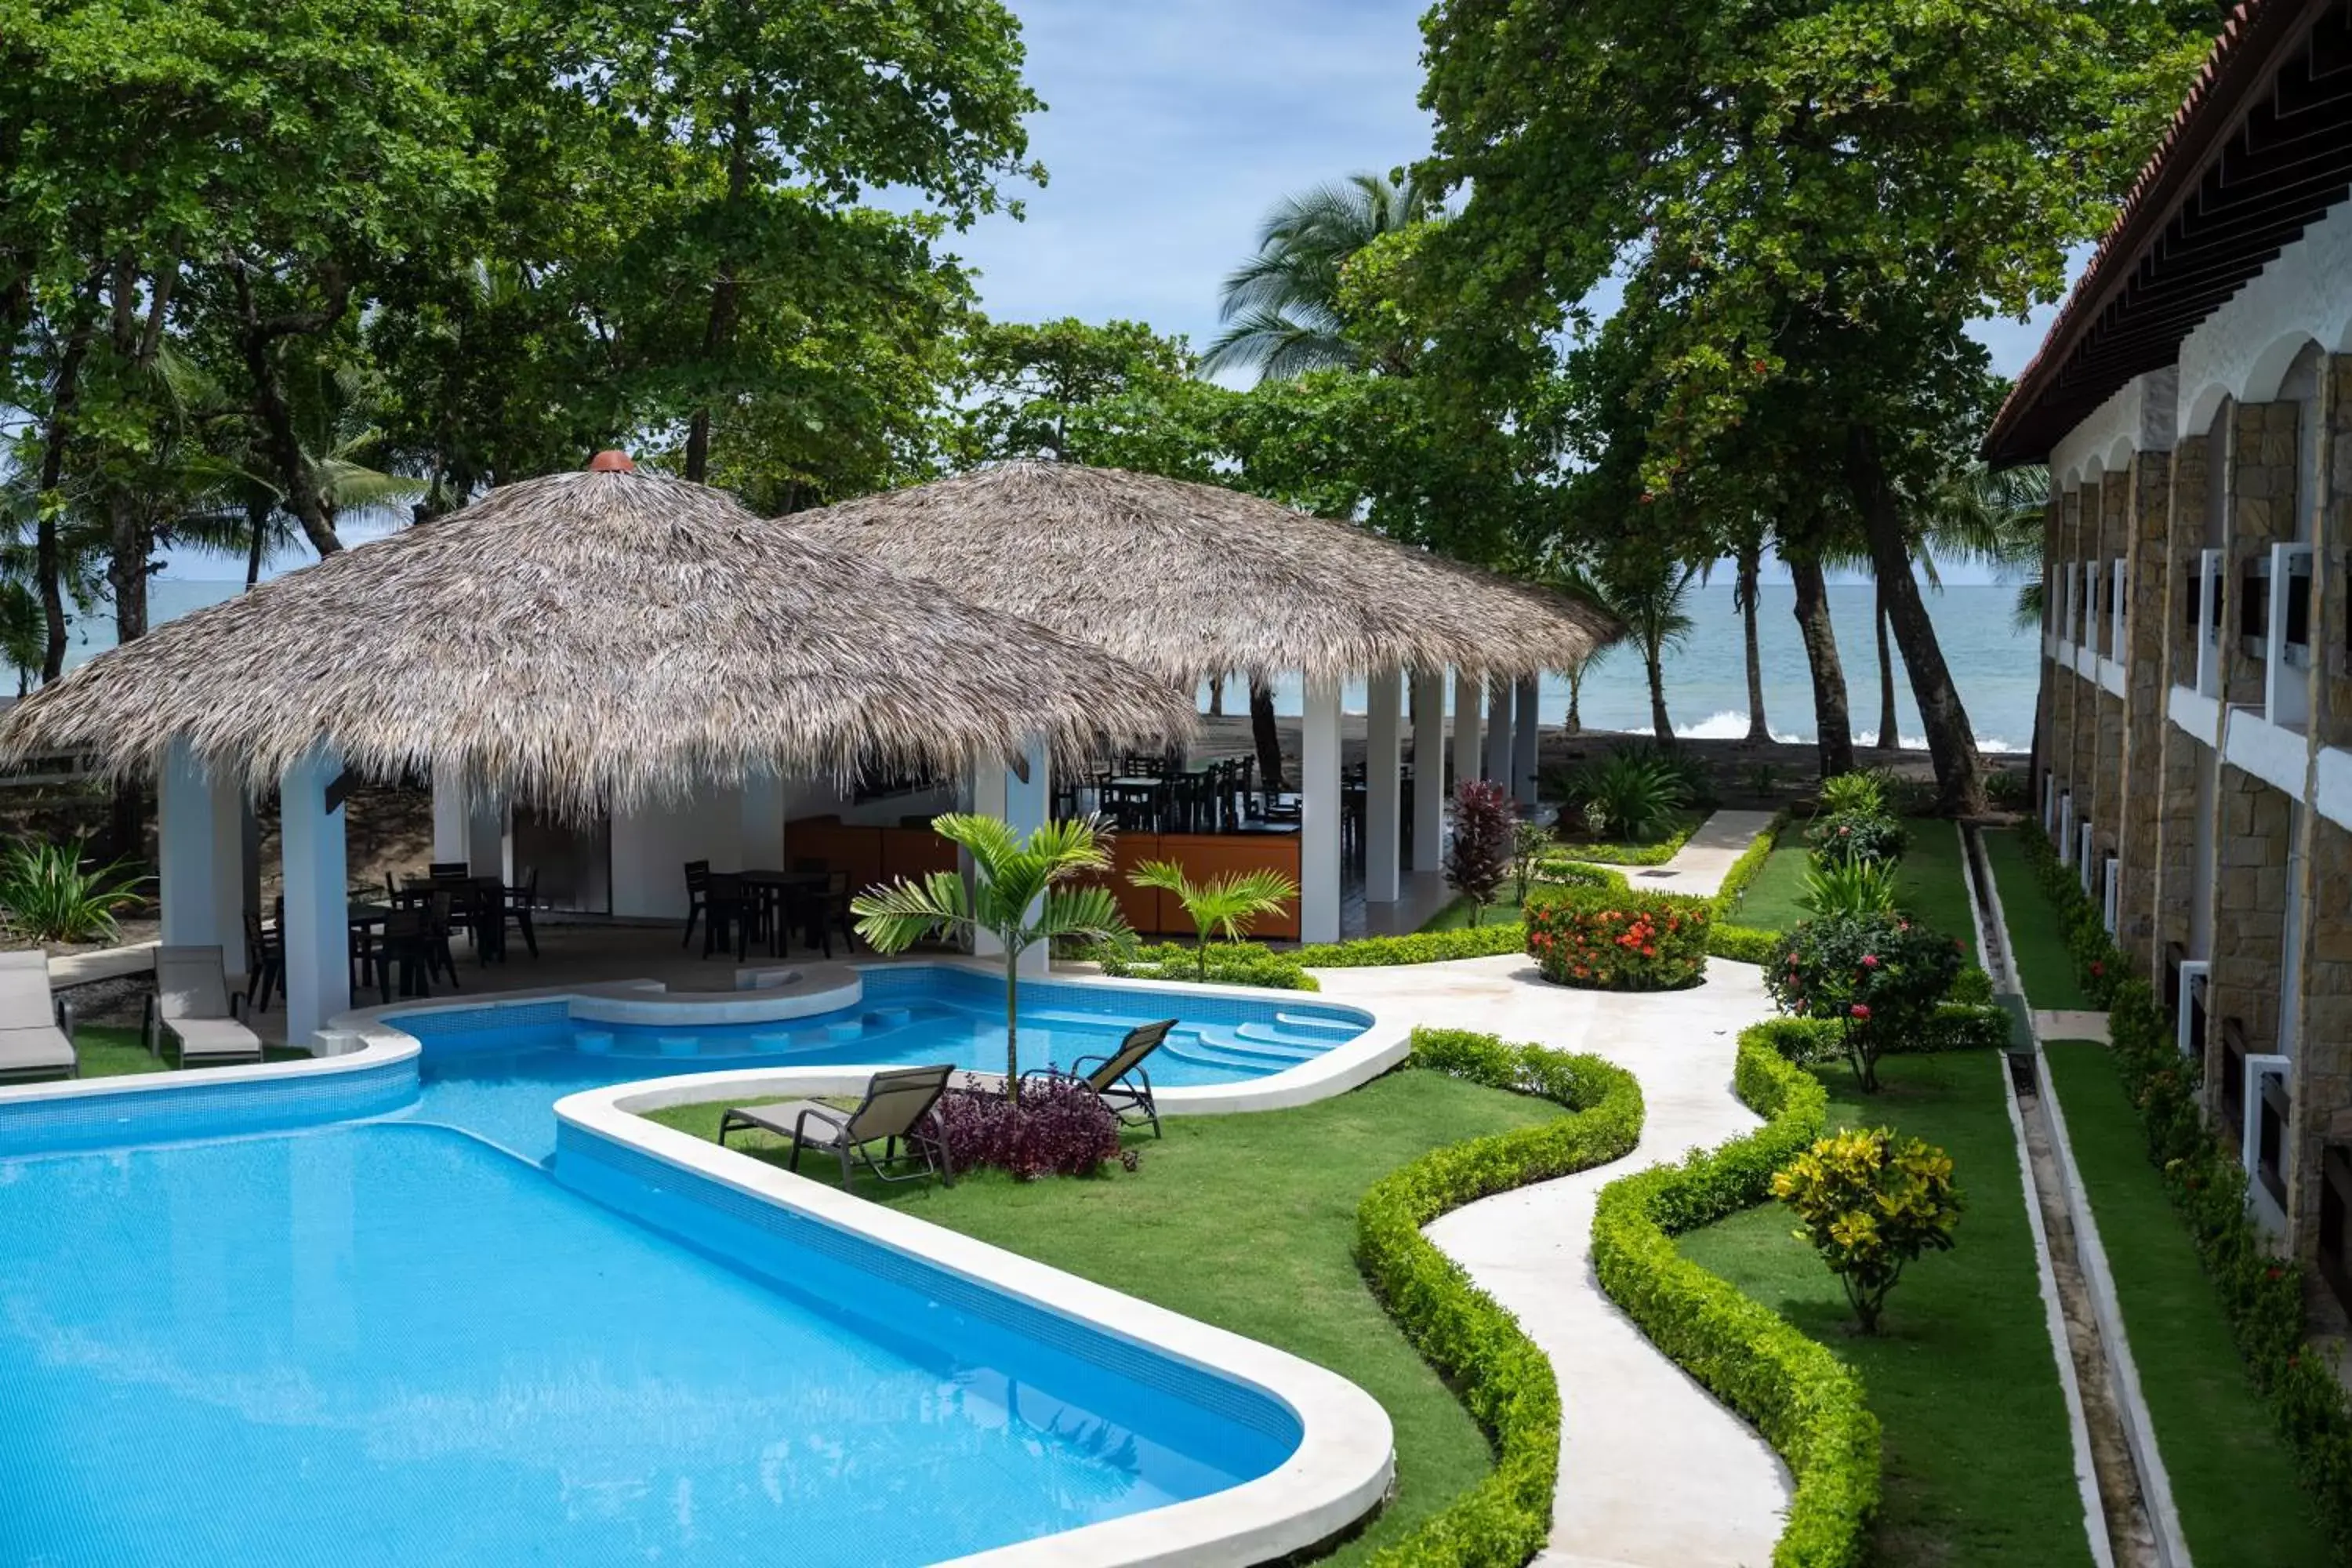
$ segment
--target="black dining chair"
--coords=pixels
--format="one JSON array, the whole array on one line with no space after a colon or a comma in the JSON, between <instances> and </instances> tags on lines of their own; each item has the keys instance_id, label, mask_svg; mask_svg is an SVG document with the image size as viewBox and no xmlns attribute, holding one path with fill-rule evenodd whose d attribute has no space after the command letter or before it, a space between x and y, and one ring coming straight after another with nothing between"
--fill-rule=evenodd
<instances>
[{"instance_id":1,"label":"black dining chair","mask_svg":"<svg viewBox=\"0 0 2352 1568\"><path fill-rule=\"evenodd\" d=\"M828 960L832 957L831 934L836 929L844 939L846 951L855 952L856 945L848 873L832 872L823 890L813 890L808 897L812 932Z\"/></svg>"},{"instance_id":2,"label":"black dining chair","mask_svg":"<svg viewBox=\"0 0 2352 1568\"><path fill-rule=\"evenodd\" d=\"M737 873L708 873L703 892L704 930L703 957L721 954L731 949L739 963L745 958L758 908L757 890L747 887Z\"/></svg>"},{"instance_id":3,"label":"black dining chair","mask_svg":"<svg viewBox=\"0 0 2352 1568\"><path fill-rule=\"evenodd\" d=\"M684 862L684 874L688 898L688 911L680 947L689 946L698 922L707 918L708 888L710 873L707 858Z\"/></svg>"},{"instance_id":4,"label":"black dining chair","mask_svg":"<svg viewBox=\"0 0 2352 1568\"><path fill-rule=\"evenodd\" d=\"M243 915L248 967L248 981L245 994L248 1011L267 1011L273 989L282 996L284 989L284 952L279 931L266 926L257 911L247 910Z\"/></svg>"},{"instance_id":5,"label":"black dining chair","mask_svg":"<svg viewBox=\"0 0 2352 1568\"><path fill-rule=\"evenodd\" d=\"M539 880L538 868L534 866L526 872L523 881L518 886L501 889L500 948L504 946L503 927L508 919L513 921L523 940L530 956L535 959L539 956L535 934L534 915Z\"/></svg>"}]
</instances>

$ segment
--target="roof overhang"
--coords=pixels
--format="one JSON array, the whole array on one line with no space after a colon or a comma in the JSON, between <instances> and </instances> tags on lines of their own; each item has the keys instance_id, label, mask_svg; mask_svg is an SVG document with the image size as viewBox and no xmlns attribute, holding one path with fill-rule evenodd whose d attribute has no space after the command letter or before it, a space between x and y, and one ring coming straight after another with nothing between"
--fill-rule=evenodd
<instances>
[{"instance_id":1,"label":"roof overhang","mask_svg":"<svg viewBox=\"0 0 2352 1568\"><path fill-rule=\"evenodd\" d=\"M2195 328L2352 191L2352 0L2249 0L2234 13L2164 140L2128 193L2117 219L1992 424L1983 451L1996 467L2043 459L2063 437L2134 377L2175 363L2181 343Z\"/></svg>"}]
</instances>

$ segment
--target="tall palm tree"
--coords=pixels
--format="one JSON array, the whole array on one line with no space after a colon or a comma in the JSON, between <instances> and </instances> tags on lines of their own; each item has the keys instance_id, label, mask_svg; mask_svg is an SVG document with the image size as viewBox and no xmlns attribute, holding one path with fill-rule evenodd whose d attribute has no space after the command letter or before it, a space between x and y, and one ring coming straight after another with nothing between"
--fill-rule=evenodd
<instances>
[{"instance_id":1,"label":"tall palm tree","mask_svg":"<svg viewBox=\"0 0 2352 1568\"><path fill-rule=\"evenodd\" d=\"M1091 817L1052 821L1034 829L1025 842L1002 819L982 815L949 814L933 818L933 831L970 853L975 874L970 889L958 872L944 871L866 890L851 901L859 933L880 952L900 952L929 934L990 933L1002 946L1005 967L1006 1095L1018 1100L1018 997L1019 959L1029 948L1055 940L1109 941L1128 931L1110 889L1098 883L1073 886L1077 879L1101 875L1112 868L1108 838Z\"/></svg>"},{"instance_id":2,"label":"tall palm tree","mask_svg":"<svg viewBox=\"0 0 2352 1568\"><path fill-rule=\"evenodd\" d=\"M1409 175L1399 183L1368 171L1282 199L1260 226L1257 254L1224 279L1219 310L1224 329L1202 358L1202 373L1250 368L1267 377L1288 378L1319 368L1363 364L1364 350L1348 336L1339 303L1341 277L1349 260L1374 240L1436 215L1438 205Z\"/></svg>"},{"instance_id":3,"label":"tall palm tree","mask_svg":"<svg viewBox=\"0 0 2352 1568\"><path fill-rule=\"evenodd\" d=\"M1761 518L1750 518L1733 534L1734 605L1742 616L1748 695L1748 724L1747 742L1768 742L1770 739L1763 690L1759 616L1761 553L1767 529ZM1701 582L1711 580L1715 561L1701 564Z\"/></svg>"},{"instance_id":4,"label":"tall palm tree","mask_svg":"<svg viewBox=\"0 0 2352 1568\"><path fill-rule=\"evenodd\" d=\"M1696 626L1686 607L1689 588L1699 571L1695 564L1651 557L1620 563L1603 576L1607 606L1626 628L1626 637L1641 650L1649 689L1654 736L1661 744L1672 744L1675 738L1663 691L1663 659L1664 653L1683 644Z\"/></svg>"},{"instance_id":5,"label":"tall palm tree","mask_svg":"<svg viewBox=\"0 0 2352 1568\"><path fill-rule=\"evenodd\" d=\"M1580 563L1573 561L1553 561L1530 573L1533 579L1562 594L1575 597L1607 612L1612 607L1608 589ZM1559 669L1569 687L1569 703L1564 727L1566 735L1580 734L1580 684L1594 660L1629 637L1627 627L1621 622L1618 629L1607 641L1597 641L1583 656L1563 663Z\"/></svg>"}]
</instances>

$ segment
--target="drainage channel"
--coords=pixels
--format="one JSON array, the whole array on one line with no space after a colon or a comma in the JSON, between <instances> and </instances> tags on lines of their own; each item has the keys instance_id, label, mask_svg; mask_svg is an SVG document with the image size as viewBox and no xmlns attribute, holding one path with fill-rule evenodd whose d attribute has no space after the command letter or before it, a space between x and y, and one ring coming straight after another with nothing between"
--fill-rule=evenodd
<instances>
[{"instance_id":1,"label":"drainage channel","mask_svg":"<svg viewBox=\"0 0 2352 1568\"><path fill-rule=\"evenodd\" d=\"M2170 1514L2168 1493L2134 1394L2137 1385L2116 1314L2100 1310L2103 1294L2112 1309L2112 1293L2095 1287L2093 1275L2105 1279L2105 1259L2082 1205L2062 1120L2045 1093L2039 1047L2017 973L1979 833L1972 823L1961 826L1981 952L2000 1003L2012 1015L2011 1044L2006 1058L2012 1109L2046 1269L2045 1287L2054 1291L2053 1332L2063 1336L2063 1364L2079 1464L2088 1460L2084 1507L2095 1560L2114 1568L2189 1568L2176 1529L2158 1529Z\"/></svg>"}]
</instances>

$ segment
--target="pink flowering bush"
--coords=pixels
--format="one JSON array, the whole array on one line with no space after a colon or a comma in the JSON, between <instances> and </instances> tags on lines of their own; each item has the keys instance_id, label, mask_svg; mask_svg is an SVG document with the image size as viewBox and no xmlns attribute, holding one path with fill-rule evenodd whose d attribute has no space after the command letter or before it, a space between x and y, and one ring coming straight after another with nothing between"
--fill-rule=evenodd
<instances>
[{"instance_id":1,"label":"pink flowering bush","mask_svg":"<svg viewBox=\"0 0 2352 1568\"><path fill-rule=\"evenodd\" d=\"M1825 915L1801 923L1787 936L1780 962L1764 966L1765 985L1783 1013L1837 1023L1862 1089L1876 1089L1875 1064L1881 1054L1927 1033L1936 1024L1938 1006L1948 997L1966 961L1958 942L1896 913Z\"/></svg>"}]
</instances>

